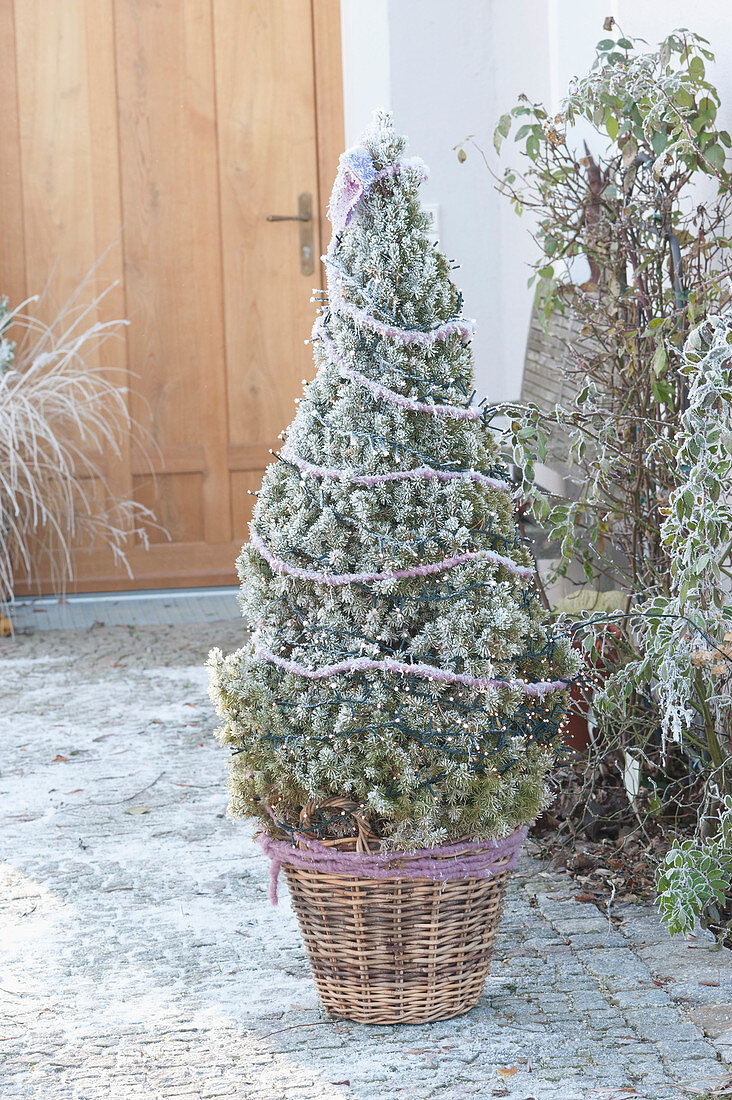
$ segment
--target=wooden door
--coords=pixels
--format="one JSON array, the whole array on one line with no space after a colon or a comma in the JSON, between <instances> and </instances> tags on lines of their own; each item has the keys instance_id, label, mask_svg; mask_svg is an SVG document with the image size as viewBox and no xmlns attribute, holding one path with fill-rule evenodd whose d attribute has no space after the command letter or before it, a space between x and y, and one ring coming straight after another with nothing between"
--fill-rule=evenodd
<instances>
[{"instance_id":1,"label":"wooden door","mask_svg":"<svg viewBox=\"0 0 732 1100\"><path fill-rule=\"evenodd\" d=\"M299 194L312 195L315 258L323 251L321 215L343 141L338 0L6 0L0 7L0 35L5 63L0 73L7 128L0 149L0 291L15 302L44 287L52 270L53 299L63 302L102 255L90 290L118 282L100 310L101 317L128 317L124 341L103 349L102 366L126 371L131 414L151 435L148 443L125 440L122 461L110 459L106 471L109 481L155 511L166 532L153 532L152 548L131 547L132 580L97 548L77 551L78 591L235 583L234 560L247 534L252 498L279 432L290 421L302 378L312 374L311 350L305 343L314 318L311 292L323 276L300 272L300 223L267 221L267 214L296 214Z\"/></svg>"}]
</instances>

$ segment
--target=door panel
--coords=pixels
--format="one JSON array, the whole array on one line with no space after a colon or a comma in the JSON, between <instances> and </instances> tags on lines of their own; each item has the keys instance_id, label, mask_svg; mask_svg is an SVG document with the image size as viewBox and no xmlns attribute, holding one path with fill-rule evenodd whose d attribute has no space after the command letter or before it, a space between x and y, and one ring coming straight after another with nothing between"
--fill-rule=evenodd
<instances>
[{"instance_id":1,"label":"door panel","mask_svg":"<svg viewBox=\"0 0 732 1100\"><path fill-rule=\"evenodd\" d=\"M295 215L300 191L317 196L317 168L311 10L303 0L292 2L214 0L222 219L227 228L224 270L228 352L229 434L230 443L265 442L271 445L291 417L293 397L300 391L300 380L310 369L311 355L303 342L312 324L313 308L309 302L314 278L299 273L299 224L293 221L267 222L266 214ZM317 233L314 246L320 252Z\"/></svg>"},{"instance_id":2,"label":"door panel","mask_svg":"<svg viewBox=\"0 0 732 1100\"><path fill-rule=\"evenodd\" d=\"M313 320L312 288L320 282L321 213L342 141L338 0L25 0L0 5L0 36L7 59L0 78L10 116L0 148L0 172L5 183L0 196L0 290L15 302L43 288L53 270L47 307L65 300L102 255L85 299L116 281L117 285L89 320L127 317L124 338L101 349L97 362L128 382L131 413L144 432L123 441L121 460L111 456L101 463L108 481L155 511L165 530L151 531L151 549L135 544L129 552L132 579L100 549L79 548L76 557L79 590L235 583L234 559L247 534L252 498L279 432L290 421L301 378L312 375L310 347L305 345ZM295 214L300 192L313 195L315 274L300 271L300 227L297 221L267 222L267 214Z\"/></svg>"},{"instance_id":3,"label":"door panel","mask_svg":"<svg viewBox=\"0 0 732 1100\"><path fill-rule=\"evenodd\" d=\"M122 201L130 360L141 367L132 408L134 418L150 424L151 434L162 451L164 476L138 483L143 490L144 502L154 509L174 542L199 541L225 545L231 538L226 440L226 399L221 247L211 9L207 0L162 5L146 0L123 0L115 9Z\"/></svg>"}]
</instances>

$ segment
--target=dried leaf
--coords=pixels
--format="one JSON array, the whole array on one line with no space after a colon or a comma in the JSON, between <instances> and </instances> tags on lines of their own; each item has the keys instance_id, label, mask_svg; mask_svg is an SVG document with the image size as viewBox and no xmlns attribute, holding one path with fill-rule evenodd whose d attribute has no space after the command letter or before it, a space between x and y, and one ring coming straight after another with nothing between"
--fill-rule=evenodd
<instances>
[{"instance_id":1,"label":"dried leaf","mask_svg":"<svg viewBox=\"0 0 732 1100\"><path fill-rule=\"evenodd\" d=\"M133 815L137 815L146 814L150 812L150 808L148 806L140 805L135 805L128 808L124 811L126 814Z\"/></svg>"},{"instance_id":2,"label":"dried leaf","mask_svg":"<svg viewBox=\"0 0 732 1100\"><path fill-rule=\"evenodd\" d=\"M12 625L9 619L0 614L0 637L9 637L12 633Z\"/></svg>"},{"instance_id":3,"label":"dried leaf","mask_svg":"<svg viewBox=\"0 0 732 1100\"><path fill-rule=\"evenodd\" d=\"M497 1067L497 1072L500 1076L505 1077L510 1077L516 1074L518 1070L518 1066L514 1065L509 1067Z\"/></svg>"},{"instance_id":4,"label":"dried leaf","mask_svg":"<svg viewBox=\"0 0 732 1100\"><path fill-rule=\"evenodd\" d=\"M53 763L60 762L66 762L68 761L68 757L61 755L57 755L52 761Z\"/></svg>"},{"instance_id":5,"label":"dried leaf","mask_svg":"<svg viewBox=\"0 0 732 1100\"><path fill-rule=\"evenodd\" d=\"M637 143L631 138L624 142L622 149L622 158L624 166L627 167L631 165L635 159L638 151Z\"/></svg>"}]
</instances>

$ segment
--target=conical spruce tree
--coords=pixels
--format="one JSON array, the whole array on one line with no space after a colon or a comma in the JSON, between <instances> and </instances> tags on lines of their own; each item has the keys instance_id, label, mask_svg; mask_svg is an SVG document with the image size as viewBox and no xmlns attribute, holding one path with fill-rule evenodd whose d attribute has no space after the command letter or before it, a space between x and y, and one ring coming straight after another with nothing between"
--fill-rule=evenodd
<instances>
[{"instance_id":1,"label":"conical spruce tree","mask_svg":"<svg viewBox=\"0 0 732 1100\"><path fill-rule=\"evenodd\" d=\"M567 700L566 681L577 673L577 657L565 639L550 637L534 590L532 558L516 531L511 488L501 467L487 412L472 403L472 323L461 317L461 296L450 279L450 264L437 248L417 191L427 171L421 161L404 158L405 140L395 133L389 114L379 114L356 148L343 155L331 202L332 239L327 256L328 294L312 333L317 374L305 390L281 451L265 474L251 526L251 539L239 559L242 607L253 633L250 642L230 657L211 651L212 696L224 726L217 733L232 748L231 811L296 828L302 807L339 795L350 800L389 849L427 847L461 837L501 837L534 818L547 801L546 776L554 760ZM336 826L327 811L312 818L313 833L331 833ZM350 822L338 814L338 828L347 830Z\"/></svg>"}]
</instances>

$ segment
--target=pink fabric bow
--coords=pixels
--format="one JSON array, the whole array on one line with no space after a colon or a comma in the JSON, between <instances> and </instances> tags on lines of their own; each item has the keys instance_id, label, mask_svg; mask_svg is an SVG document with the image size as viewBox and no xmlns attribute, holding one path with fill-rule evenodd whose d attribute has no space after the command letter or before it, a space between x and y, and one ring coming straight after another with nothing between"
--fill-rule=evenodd
<instances>
[{"instance_id":1,"label":"pink fabric bow","mask_svg":"<svg viewBox=\"0 0 732 1100\"><path fill-rule=\"evenodd\" d=\"M377 173L370 154L364 146L355 146L341 154L338 170L328 206L328 214L335 232L339 232L346 227L357 204L376 179Z\"/></svg>"}]
</instances>

